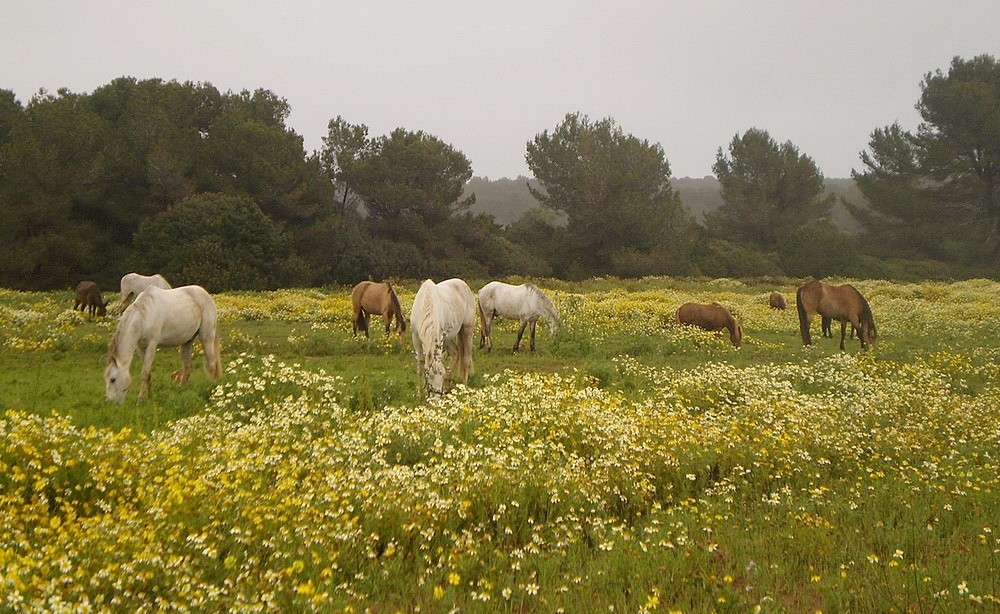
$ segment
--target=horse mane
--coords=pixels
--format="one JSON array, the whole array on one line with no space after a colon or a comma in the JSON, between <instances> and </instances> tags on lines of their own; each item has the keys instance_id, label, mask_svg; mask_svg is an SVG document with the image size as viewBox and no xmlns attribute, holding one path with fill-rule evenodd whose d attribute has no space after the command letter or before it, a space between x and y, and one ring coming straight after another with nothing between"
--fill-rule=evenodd
<instances>
[{"instance_id":1,"label":"horse mane","mask_svg":"<svg viewBox=\"0 0 1000 614\"><path fill-rule=\"evenodd\" d=\"M877 333L877 328L876 328L872 312L869 304L865 297L858 291L858 297L860 300L862 307L861 313L859 317L861 322L863 322L872 328L873 333Z\"/></svg>"},{"instance_id":2,"label":"horse mane","mask_svg":"<svg viewBox=\"0 0 1000 614\"><path fill-rule=\"evenodd\" d=\"M405 332L406 328L406 318L404 317L401 305L397 295L394 290L390 282L384 281L385 284L388 289L388 293L391 301L393 311L400 325L400 329Z\"/></svg>"},{"instance_id":3,"label":"horse mane","mask_svg":"<svg viewBox=\"0 0 1000 614\"><path fill-rule=\"evenodd\" d=\"M426 287L428 296L425 296L421 307L421 314L418 330L421 339L425 344L429 342L437 343L440 336L440 328L436 312L434 306L434 297L429 295L437 292L437 288L433 281L428 280L422 283L422 288Z\"/></svg>"},{"instance_id":4,"label":"horse mane","mask_svg":"<svg viewBox=\"0 0 1000 614\"><path fill-rule=\"evenodd\" d=\"M550 298L540 289L532 283L529 282L524 284L526 289L539 300L547 313L546 315L552 320L558 320L558 314Z\"/></svg>"},{"instance_id":5,"label":"horse mane","mask_svg":"<svg viewBox=\"0 0 1000 614\"><path fill-rule=\"evenodd\" d=\"M133 302L122 314L109 343L108 351L105 357L105 362L110 363L112 359L118 359L119 347L123 336L130 326L137 313L141 312L145 312L145 303Z\"/></svg>"}]
</instances>

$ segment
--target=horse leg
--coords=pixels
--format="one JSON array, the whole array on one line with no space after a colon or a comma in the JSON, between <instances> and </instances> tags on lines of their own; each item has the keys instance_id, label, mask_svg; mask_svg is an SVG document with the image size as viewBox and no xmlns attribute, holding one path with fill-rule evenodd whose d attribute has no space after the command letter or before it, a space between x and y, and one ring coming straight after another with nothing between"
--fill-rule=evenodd
<instances>
[{"instance_id":1,"label":"horse leg","mask_svg":"<svg viewBox=\"0 0 1000 614\"><path fill-rule=\"evenodd\" d=\"M521 322L516 340L513 347L513 352L517 352L525 329L528 324L527 320Z\"/></svg>"},{"instance_id":2,"label":"horse leg","mask_svg":"<svg viewBox=\"0 0 1000 614\"><path fill-rule=\"evenodd\" d=\"M467 384L469 375L472 370L472 343L474 335L474 329L471 330L463 326L459 331L457 337L450 345L449 352L452 353L452 361L450 373L454 373L454 367L458 367L458 376L464 384Z\"/></svg>"},{"instance_id":3,"label":"horse leg","mask_svg":"<svg viewBox=\"0 0 1000 614\"><path fill-rule=\"evenodd\" d=\"M841 333L840 350L843 351L845 350L845 343L846 329L848 321L846 320L841 320Z\"/></svg>"},{"instance_id":4,"label":"horse leg","mask_svg":"<svg viewBox=\"0 0 1000 614\"><path fill-rule=\"evenodd\" d=\"M219 337L216 331L212 330L211 332L200 335L200 340L206 361L206 369L210 377L215 378L221 377L221 345Z\"/></svg>"},{"instance_id":5,"label":"horse leg","mask_svg":"<svg viewBox=\"0 0 1000 614\"><path fill-rule=\"evenodd\" d=\"M460 356L459 347L456 340L448 340L444 343L442 351L447 353L450 358L449 364L445 372L444 383L441 391L446 391L450 390L452 384L455 367L459 365Z\"/></svg>"},{"instance_id":6,"label":"horse leg","mask_svg":"<svg viewBox=\"0 0 1000 614\"><path fill-rule=\"evenodd\" d=\"M473 371L473 365L472 348L475 328L474 324L468 329L463 328L460 332L462 343L461 349L462 359L462 364L463 380L467 385L469 376Z\"/></svg>"},{"instance_id":7,"label":"horse leg","mask_svg":"<svg viewBox=\"0 0 1000 614\"><path fill-rule=\"evenodd\" d=\"M156 352L156 343L149 343L145 348L141 348L143 356L143 363L140 378L140 387L137 399L142 400L148 398L151 388L151 371L152 365Z\"/></svg>"},{"instance_id":8,"label":"horse leg","mask_svg":"<svg viewBox=\"0 0 1000 614\"><path fill-rule=\"evenodd\" d=\"M533 353L535 350L535 337L536 331L537 319L531 321L530 326L530 349Z\"/></svg>"},{"instance_id":9,"label":"horse leg","mask_svg":"<svg viewBox=\"0 0 1000 614\"><path fill-rule=\"evenodd\" d=\"M393 319L393 315L391 311L389 311L383 314L385 324L385 334L387 338L390 334L391 326Z\"/></svg>"},{"instance_id":10,"label":"horse leg","mask_svg":"<svg viewBox=\"0 0 1000 614\"><path fill-rule=\"evenodd\" d=\"M171 375L171 379L178 382L183 385L188 381L192 365L192 353L193 341L184 344L181 346L180 351L182 362L182 367L180 371L176 371ZM206 359L208 359L208 354L206 354Z\"/></svg>"}]
</instances>

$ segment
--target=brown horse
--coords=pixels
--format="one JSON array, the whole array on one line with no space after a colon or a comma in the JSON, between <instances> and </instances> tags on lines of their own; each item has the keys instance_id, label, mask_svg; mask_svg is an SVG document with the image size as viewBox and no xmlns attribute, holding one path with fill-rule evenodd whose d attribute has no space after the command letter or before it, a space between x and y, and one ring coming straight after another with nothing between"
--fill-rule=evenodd
<instances>
[{"instance_id":1,"label":"brown horse","mask_svg":"<svg viewBox=\"0 0 1000 614\"><path fill-rule=\"evenodd\" d=\"M76 286L75 293L75 299L74 310L87 311L91 317L98 316L106 316L106 305L102 299L98 285L92 281L82 281Z\"/></svg>"},{"instance_id":2,"label":"brown horse","mask_svg":"<svg viewBox=\"0 0 1000 614\"><path fill-rule=\"evenodd\" d=\"M385 321L385 331L388 336L394 317L396 321L396 334L402 334L406 329L406 320L403 314L399 300L391 285L387 282L362 281L354 287L352 294L353 312L353 333L356 337L358 330L362 330L369 338L369 330L370 319L372 314L381 315Z\"/></svg>"},{"instance_id":3,"label":"brown horse","mask_svg":"<svg viewBox=\"0 0 1000 614\"><path fill-rule=\"evenodd\" d=\"M798 288L796 298L802 340L804 345L811 345L810 329L812 321L817 314L841 322L841 336L840 349L845 350L846 325L849 323L857 330L862 349L875 346L877 339L877 331L869 304L859 291L849 284L834 286L813 280Z\"/></svg>"},{"instance_id":4,"label":"brown horse","mask_svg":"<svg viewBox=\"0 0 1000 614\"><path fill-rule=\"evenodd\" d=\"M677 311L675 317L677 323L693 325L708 331L717 331L725 329L729 331L731 344L740 349L743 334L741 326L731 313L724 307L718 303L706 304L689 303L682 305Z\"/></svg>"},{"instance_id":5,"label":"brown horse","mask_svg":"<svg viewBox=\"0 0 1000 614\"><path fill-rule=\"evenodd\" d=\"M769 298L769 307L780 310L785 310L787 306L786 300L782 294L778 292L773 292Z\"/></svg>"}]
</instances>

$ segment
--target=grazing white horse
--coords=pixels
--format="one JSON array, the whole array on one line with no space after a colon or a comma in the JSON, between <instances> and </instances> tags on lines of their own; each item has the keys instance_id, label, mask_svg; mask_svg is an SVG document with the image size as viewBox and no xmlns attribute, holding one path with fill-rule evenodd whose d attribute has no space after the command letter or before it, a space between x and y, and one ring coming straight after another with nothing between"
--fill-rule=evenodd
<instances>
[{"instance_id":1,"label":"grazing white horse","mask_svg":"<svg viewBox=\"0 0 1000 614\"><path fill-rule=\"evenodd\" d=\"M490 281L480 290L478 295L480 316L482 322L480 348L487 344L488 351L492 351L491 324L494 317L499 317L520 320L520 325L517 337L513 347L514 352L518 351L525 329L530 323L530 350L535 351L535 337L537 321L541 317L547 318L551 333L555 333L559 323L559 314L549 298L535 284L527 283L517 286L497 281Z\"/></svg>"},{"instance_id":2,"label":"grazing white horse","mask_svg":"<svg viewBox=\"0 0 1000 614\"><path fill-rule=\"evenodd\" d=\"M123 308L129 306L136 298L140 293L148 287L153 286L163 289L171 289L171 286L163 276L159 274L155 274L151 276L147 276L132 272L123 276L120 283L121 297L121 303Z\"/></svg>"},{"instance_id":3,"label":"grazing white horse","mask_svg":"<svg viewBox=\"0 0 1000 614\"><path fill-rule=\"evenodd\" d=\"M173 374L175 380L186 384L192 365L192 346L195 338L199 338L206 360L207 370L210 376L217 378L221 375L220 342L217 331L217 309L211 296L201 286L186 286L165 290L151 285L125 310L120 319L109 346L104 373L107 399L122 403L132 382L130 366L137 349L143 358L139 396L143 400L149 394L152 365L158 346L181 346L182 370Z\"/></svg>"},{"instance_id":4,"label":"grazing white horse","mask_svg":"<svg viewBox=\"0 0 1000 614\"><path fill-rule=\"evenodd\" d=\"M437 284L428 279L422 283L414 299L410 318L412 341L418 364L418 371L430 395L442 395L450 385L452 372L458 365L458 377L466 384L473 369L472 344L476 323L476 300L472 291L464 281L459 279L450 279ZM451 365L446 369L444 363L445 351L451 356Z\"/></svg>"}]
</instances>

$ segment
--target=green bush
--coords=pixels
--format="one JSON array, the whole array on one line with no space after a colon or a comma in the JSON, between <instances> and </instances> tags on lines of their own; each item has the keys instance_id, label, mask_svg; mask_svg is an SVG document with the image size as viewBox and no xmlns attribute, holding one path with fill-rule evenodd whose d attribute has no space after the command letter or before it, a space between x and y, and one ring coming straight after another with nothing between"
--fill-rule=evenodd
<instances>
[{"instance_id":1,"label":"green bush","mask_svg":"<svg viewBox=\"0 0 1000 614\"><path fill-rule=\"evenodd\" d=\"M176 284L197 283L212 292L226 290L259 290L276 288L286 280L285 265L290 254L288 243L269 219L251 199L221 194L197 194L183 200L143 223L133 240L138 255L136 269L161 273Z\"/></svg>"},{"instance_id":2,"label":"green bush","mask_svg":"<svg viewBox=\"0 0 1000 614\"><path fill-rule=\"evenodd\" d=\"M694 262L702 275L714 278L737 278L761 276L779 277L784 275L775 255L764 253L754 249L738 245L722 239L715 238L704 241L697 246L694 255Z\"/></svg>"}]
</instances>

